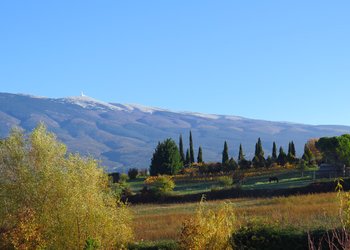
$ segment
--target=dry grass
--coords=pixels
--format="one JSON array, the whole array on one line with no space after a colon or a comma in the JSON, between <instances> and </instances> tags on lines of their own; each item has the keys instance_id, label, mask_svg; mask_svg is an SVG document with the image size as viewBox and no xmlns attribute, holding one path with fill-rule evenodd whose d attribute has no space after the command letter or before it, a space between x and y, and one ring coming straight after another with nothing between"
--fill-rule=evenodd
<instances>
[{"instance_id":1,"label":"dry grass","mask_svg":"<svg viewBox=\"0 0 350 250\"><path fill-rule=\"evenodd\" d=\"M237 219L240 224L245 224L248 220L256 219L277 224L283 227L294 226L305 229L320 228L332 228L339 223L338 214L339 204L335 193L326 193L324 194L315 194L295 196L260 199L234 199L219 201L213 201L207 202L207 206L215 209L225 202L235 207ZM179 239L181 228L184 221L192 216L196 210L198 203L184 203L182 204L175 204L161 205L157 204L147 205L136 205L131 207L135 214L134 225L136 240L144 240Z\"/></svg>"}]
</instances>

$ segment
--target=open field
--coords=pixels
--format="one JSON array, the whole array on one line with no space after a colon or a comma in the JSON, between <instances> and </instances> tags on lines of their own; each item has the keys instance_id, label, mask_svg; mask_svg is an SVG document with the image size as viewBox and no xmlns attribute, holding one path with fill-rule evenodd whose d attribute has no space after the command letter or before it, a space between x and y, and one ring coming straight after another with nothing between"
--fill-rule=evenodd
<instances>
[{"instance_id":1,"label":"open field","mask_svg":"<svg viewBox=\"0 0 350 250\"><path fill-rule=\"evenodd\" d=\"M314 170L305 171L303 176L300 171L293 169L280 169L266 169L257 174L257 171L251 172L247 172L243 182L242 181L241 189L245 190L258 189L278 189L299 187L306 186L315 181L329 181L329 179L314 179ZM193 177L187 176L176 176L174 179L176 185L172 195L183 195L207 192L215 189L216 190L226 188L220 181L220 175L216 176L197 176ZM133 192L137 192L143 189L145 177L140 177L134 180L128 181L130 187ZM280 179L278 183L270 183L268 179L270 176L276 176ZM231 177L232 173L227 176Z\"/></svg>"},{"instance_id":2,"label":"open field","mask_svg":"<svg viewBox=\"0 0 350 250\"><path fill-rule=\"evenodd\" d=\"M251 220L261 220L267 223L275 223L282 227L294 226L305 230L319 228L333 228L338 225L339 221L338 215L339 207L338 199L335 193L326 193L324 194L315 194L285 197L281 197L260 199L234 199L218 201L208 201L207 206L214 208L218 207L225 202L230 204L235 208L238 224L243 225ZM133 224L137 241L146 240L155 240L170 239L174 240L178 239L181 228L183 222L193 214L197 207L198 203L184 203L182 204L163 204L131 205L131 209L135 215Z\"/></svg>"}]
</instances>

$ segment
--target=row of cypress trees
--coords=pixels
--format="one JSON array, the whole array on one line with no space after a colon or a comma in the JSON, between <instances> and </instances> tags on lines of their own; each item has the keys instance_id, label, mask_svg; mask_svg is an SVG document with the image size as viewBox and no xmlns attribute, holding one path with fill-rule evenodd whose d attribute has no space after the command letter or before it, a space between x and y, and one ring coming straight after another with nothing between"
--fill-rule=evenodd
<instances>
[{"instance_id":1,"label":"row of cypress trees","mask_svg":"<svg viewBox=\"0 0 350 250\"><path fill-rule=\"evenodd\" d=\"M242 144L239 145L238 162L239 165L252 165L257 168L262 167L269 166L274 163L278 163L280 165L284 165L287 163L294 164L298 162L299 160L296 155L296 151L295 146L293 141L289 142L288 147L288 153L286 154L282 146L279 148L279 152L277 155L277 147L275 142L273 142L272 149L272 154L265 158L264 155L264 151L262 145L261 138L259 138L255 146L255 153L253 158L250 162L246 159L244 154ZM179 140L179 151L181 160L185 165L189 165L195 162L194 156L193 143L192 133L190 130L189 139L189 149L186 150L186 156L184 153L184 149L183 145L182 134L180 135ZM235 162L233 157L229 157L228 149L228 145L226 141L224 143L224 148L222 154L222 163L223 165ZM312 153L305 143L304 152L302 159L307 161L311 161L313 157ZM202 148L203 147L199 146L197 159L197 163L203 163L203 155Z\"/></svg>"}]
</instances>

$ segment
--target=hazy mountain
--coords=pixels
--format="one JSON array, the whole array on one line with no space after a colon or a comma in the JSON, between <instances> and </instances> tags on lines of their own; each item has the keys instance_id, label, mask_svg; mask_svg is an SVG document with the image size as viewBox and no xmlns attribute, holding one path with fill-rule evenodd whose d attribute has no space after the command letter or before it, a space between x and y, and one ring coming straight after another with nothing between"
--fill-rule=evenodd
<instances>
[{"instance_id":1,"label":"hazy mountain","mask_svg":"<svg viewBox=\"0 0 350 250\"><path fill-rule=\"evenodd\" d=\"M185 149L188 144L189 129L192 131L196 154L199 145L203 147L203 157L205 161L220 161L224 140L227 140L229 147L229 153L236 158L239 145L241 142L247 157L252 155L258 137L261 137L266 155L271 152L272 142L276 141L278 148L281 144L286 150L289 141L294 140L298 155L302 154L304 143L310 138L339 135L350 132L350 126L315 126L283 122L275 122L249 119L241 117L224 115L210 115L198 113L182 112L177 112L156 108L151 108L138 105L126 105L102 102L86 96L82 96L56 99L17 94L0 93L0 137L6 137L13 126L18 126L29 132L41 121L45 123L52 132L56 133L59 139L68 145L68 149L73 152L77 151L83 154L89 154L102 160L104 165L108 166L109 170L133 167L148 167L154 149L158 142L170 137L178 142L179 134L183 134Z\"/></svg>"}]
</instances>

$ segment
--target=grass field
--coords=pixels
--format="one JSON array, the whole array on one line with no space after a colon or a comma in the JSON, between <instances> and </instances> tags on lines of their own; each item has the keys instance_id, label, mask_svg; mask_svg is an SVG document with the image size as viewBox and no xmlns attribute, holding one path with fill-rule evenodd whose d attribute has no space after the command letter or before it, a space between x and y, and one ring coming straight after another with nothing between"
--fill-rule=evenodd
<instances>
[{"instance_id":1,"label":"grass field","mask_svg":"<svg viewBox=\"0 0 350 250\"><path fill-rule=\"evenodd\" d=\"M243 225L251 220L260 220L266 223L275 223L282 227L294 226L304 230L319 228L333 228L339 224L338 211L339 204L335 193L326 193L324 194L317 194L259 199L236 199L207 202L207 206L217 208L225 202L234 207L236 214L238 224ZM185 203L181 204L175 204L159 205L155 204L139 205L130 205L134 215L134 228L137 241L146 240L144 241L170 239L174 240L178 239L182 224L187 219L195 212L198 203Z\"/></svg>"},{"instance_id":2,"label":"grass field","mask_svg":"<svg viewBox=\"0 0 350 250\"><path fill-rule=\"evenodd\" d=\"M297 187L305 186L315 181L321 181L313 178L314 172L313 170L305 171L302 177L301 171L293 170L289 170L282 169L278 170L268 171L270 170L263 171L258 175L247 176L241 186L242 189L277 189ZM206 177L198 177L194 178L190 177L175 177L174 179L176 186L173 192L174 195L181 195L205 192L215 189L220 189L225 188L223 184L219 181L220 176L208 176ZM145 177L140 177L136 179L128 182L132 191L137 192L143 188L144 184ZM269 183L268 179L271 175L279 177L279 183Z\"/></svg>"}]
</instances>

